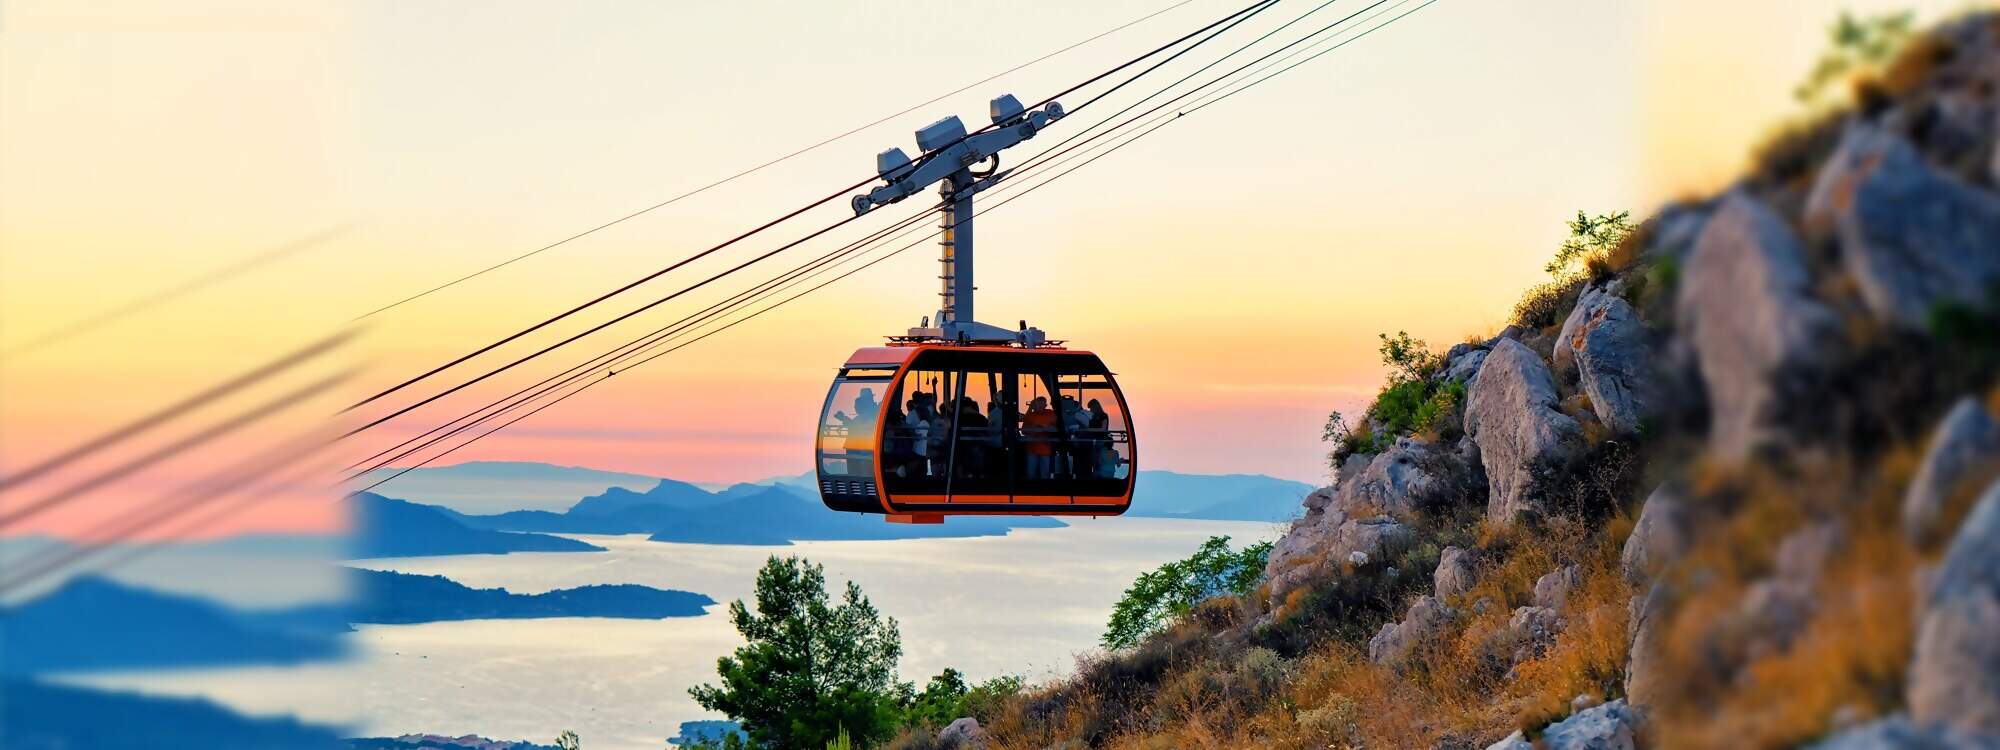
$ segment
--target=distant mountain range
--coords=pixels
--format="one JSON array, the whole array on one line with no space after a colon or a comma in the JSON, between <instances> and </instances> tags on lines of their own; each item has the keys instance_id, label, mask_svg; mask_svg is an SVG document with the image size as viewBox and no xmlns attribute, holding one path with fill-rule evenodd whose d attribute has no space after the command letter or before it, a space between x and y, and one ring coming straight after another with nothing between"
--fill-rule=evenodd
<instances>
[{"instance_id":1,"label":"distant mountain range","mask_svg":"<svg viewBox=\"0 0 2000 750\"><path fill-rule=\"evenodd\" d=\"M560 750L557 746L543 745L525 741L498 741L472 735L464 735L455 737L413 734L394 737L356 738L345 740L345 750Z\"/></svg>"},{"instance_id":2,"label":"distant mountain range","mask_svg":"<svg viewBox=\"0 0 2000 750\"><path fill-rule=\"evenodd\" d=\"M468 513L491 514L515 510L563 510L583 496L599 494L614 486L643 491L660 481L660 477L534 462L481 461L408 470L383 487L388 494L423 504L438 505ZM371 474L364 481L369 484L404 470L397 468L385 468Z\"/></svg>"},{"instance_id":3,"label":"distant mountain range","mask_svg":"<svg viewBox=\"0 0 2000 750\"><path fill-rule=\"evenodd\" d=\"M358 580L356 601L350 612L350 621L358 623L404 624L450 620L564 617L597 617L653 619L702 615L715 601L701 594L635 585L594 585L530 595L517 594L501 589L473 589L441 576L428 576L371 570L355 570Z\"/></svg>"},{"instance_id":4,"label":"distant mountain range","mask_svg":"<svg viewBox=\"0 0 2000 750\"><path fill-rule=\"evenodd\" d=\"M42 597L0 611L0 673L20 675L50 672L256 664L293 664L341 656L345 651L338 634L347 627L333 608L321 606L271 611L239 611L200 599L145 590L98 577L78 577Z\"/></svg>"},{"instance_id":5,"label":"distant mountain range","mask_svg":"<svg viewBox=\"0 0 2000 750\"><path fill-rule=\"evenodd\" d=\"M352 525L350 549L353 558L368 558L476 554L503 554L511 552L559 552L604 551L601 547L575 540L538 534L523 534L468 527L457 512L368 493L357 493L347 498Z\"/></svg>"},{"instance_id":6,"label":"distant mountain range","mask_svg":"<svg viewBox=\"0 0 2000 750\"><path fill-rule=\"evenodd\" d=\"M438 506L471 516L499 516L505 519L488 523L487 528L509 528L524 523L524 530L561 531L562 526L536 526L532 516L515 516L512 511L545 511L547 517L567 515L587 506L592 513L611 510L621 503L664 505L685 509L713 505L773 488L786 489L808 499L816 499L816 480L810 472L723 487L584 468L521 462L477 462L441 467L424 467L412 471L383 488L388 494L419 504ZM1212 520L1283 521L1298 513L1300 500L1314 488L1309 484L1254 474L1202 475L1152 470L1140 471L1132 516ZM623 533L658 530L659 523L648 523ZM557 494L565 488L586 488L569 495Z\"/></svg>"},{"instance_id":7,"label":"distant mountain range","mask_svg":"<svg viewBox=\"0 0 2000 750\"><path fill-rule=\"evenodd\" d=\"M152 697L55 685L29 680L0 681L0 734L6 747L24 750L72 748L98 750L336 750L344 745L333 730L285 718L252 718L241 716L206 700Z\"/></svg>"},{"instance_id":8,"label":"distant mountain range","mask_svg":"<svg viewBox=\"0 0 2000 750\"><path fill-rule=\"evenodd\" d=\"M117 559L126 554L142 555L132 564L103 567L103 576L137 588L210 600L240 609L271 609L344 599L347 581L338 562L349 557L345 533L317 535L247 535L210 539L192 539L169 543L146 540L105 544L100 559ZM79 543L42 535L0 536L0 570L15 570L40 557L81 551ZM0 608L36 598L60 587L69 578L89 572L95 566L74 565L25 586L9 590L0 599Z\"/></svg>"},{"instance_id":9,"label":"distant mountain range","mask_svg":"<svg viewBox=\"0 0 2000 750\"><path fill-rule=\"evenodd\" d=\"M684 482L664 479L646 493L617 488L580 500L566 512L520 511L488 516L458 516L459 521L472 528L505 531L588 534L647 534L652 541L713 544L780 545L809 540L876 540L922 538L951 538L1003 535L1014 529L1063 527L1061 520L1035 517L955 517L937 525L888 524L880 517L829 511L814 496L785 485L735 485L716 494Z\"/></svg>"},{"instance_id":10,"label":"distant mountain range","mask_svg":"<svg viewBox=\"0 0 2000 750\"><path fill-rule=\"evenodd\" d=\"M1301 511L1301 501L1316 488L1309 484L1254 474L1208 475L1183 474L1167 471L1144 470L1138 473L1133 506L1127 515L1146 517L1215 520L1279 522L1291 519Z\"/></svg>"}]
</instances>

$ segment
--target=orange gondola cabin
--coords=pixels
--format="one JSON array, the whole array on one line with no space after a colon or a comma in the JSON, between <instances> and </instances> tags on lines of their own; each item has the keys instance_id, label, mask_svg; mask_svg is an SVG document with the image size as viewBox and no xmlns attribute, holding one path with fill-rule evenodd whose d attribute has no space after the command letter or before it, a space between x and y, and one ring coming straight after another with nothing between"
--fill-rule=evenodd
<instances>
[{"instance_id":1,"label":"orange gondola cabin","mask_svg":"<svg viewBox=\"0 0 2000 750\"><path fill-rule=\"evenodd\" d=\"M1126 404L1109 369L1093 353L1052 347L912 344L859 349L851 356L832 385L820 418L816 466L822 499L833 510L885 514L894 522L937 522L947 515L1120 515L1131 505L1135 448Z\"/></svg>"}]
</instances>

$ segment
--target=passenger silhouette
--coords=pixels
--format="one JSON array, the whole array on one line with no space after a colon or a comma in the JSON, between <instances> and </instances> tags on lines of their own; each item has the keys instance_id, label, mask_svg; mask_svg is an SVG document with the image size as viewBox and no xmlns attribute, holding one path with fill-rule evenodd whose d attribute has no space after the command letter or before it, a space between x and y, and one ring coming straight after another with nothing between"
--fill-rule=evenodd
<instances>
[{"instance_id":1,"label":"passenger silhouette","mask_svg":"<svg viewBox=\"0 0 2000 750\"><path fill-rule=\"evenodd\" d=\"M1111 438L1109 427L1109 416L1099 400L1091 399L1087 405L1087 433L1091 458L1091 475L1095 478L1115 478L1117 467L1121 459Z\"/></svg>"},{"instance_id":2,"label":"passenger silhouette","mask_svg":"<svg viewBox=\"0 0 2000 750\"><path fill-rule=\"evenodd\" d=\"M1089 460L1093 454L1090 446L1085 440L1083 432L1088 423L1088 415L1073 396L1060 396L1057 412L1062 432L1069 438L1060 454L1062 458L1057 469L1058 476L1066 478L1079 478L1090 475Z\"/></svg>"},{"instance_id":3,"label":"passenger silhouette","mask_svg":"<svg viewBox=\"0 0 2000 750\"><path fill-rule=\"evenodd\" d=\"M880 407L871 388L861 388L854 403L855 415L849 416L843 411L836 411L833 416L845 430L845 438L843 444L847 475L856 477L873 475L873 457L876 420L880 415Z\"/></svg>"},{"instance_id":4,"label":"passenger silhouette","mask_svg":"<svg viewBox=\"0 0 2000 750\"><path fill-rule=\"evenodd\" d=\"M1025 460L1025 475L1031 479L1046 479L1051 477L1054 452L1053 442L1056 437L1056 414L1049 408L1047 398L1037 395L1031 402L1029 411L1022 417L1022 430Z\"/></svg>"},{"instance_id":5,"label":"passenger silhouette","mask_svg":"<svg viewBox=\"0 0 2000 750\"><path fill-rule=\"evenodd\" d=\"M968 396L959 400L957 473L960 477L975 478L982 475L985 464L985 436L990 422L981 414L976 401Z\"/></svg>"}]
</instances>

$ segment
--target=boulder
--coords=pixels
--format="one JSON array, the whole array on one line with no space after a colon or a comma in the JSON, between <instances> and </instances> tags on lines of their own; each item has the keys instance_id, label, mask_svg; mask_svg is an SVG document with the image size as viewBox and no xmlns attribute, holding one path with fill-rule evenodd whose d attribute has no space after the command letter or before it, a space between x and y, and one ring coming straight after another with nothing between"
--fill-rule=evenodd
<instances>
[{"instance_id":1,"label":"boulder","mask_svg":"<svg viewBox=\"0 0 2000 750\"><path fill-rule=\"evenodd\" d=\"M961 750L975 750L986 746L986 735L976 718L964 717L955 720L942 729L937 736L937 745L942 748Z\"/></svg>"},{"instance_id":2,"label":"boulder","mask_svg":"<svg viewBox=\"0 0 2000 750\"><path fill-rule=\"evenodd\" d=\"M1817 602L1816 589L1825 565L1845 539L1843 528L1835 522L1812 524L1788 534L1777 546L1772 575L1751 583L1739 603L1736 617L1751 637L1747 644L1748 654L1754 658L1781 651L1809 624Z\"/></svg>"},{"instance_id":3,"label":"boulder","mask_svg":"<svg viewBox=\"0 0 2000 750\"><path fill-rule=\"evenodd\" d=\"M1817 583L1827 562L1843 544L1846 536L1844 527L1838 522L1827 521L1810 524L1788 534L1780 542L1774 556L1774 577L1807 586Z\"/></svg>"},{"instance_id":4,"label":"boulder","mask_svg":"<svg viewBox=\"0 0 2000 750\"><path fill-rule=\"evenodd\" d=\"M1399 664L1421 644L1437 635L1456 617L1456 612L1434 596L1423 596L1411 605L1402 621L1385 624L1368 643L1369 658L1377 664L1388 666Z\"/></svg>"},{"instance_id":5,"label":"boulder","mask_svg":"<svg viewBox=\"0 0 2000 750\"><path fill-rule=\"evenodd\" d=\"M1673 683L1674 675L1664 673L1662 653L1666 619L1670 602L1667 588L1656 582L1645 593L1631 599L1628 632L1631 641L1626 668L1625 689L1627 699L1637 706L1649 705L1660 696L1662 690Z\"/></svg>"},{"instance_id":6,"label":"boulder","mask_svg":"<svg viewBox=\"0 0 2000 750\"><path fill-rule=\"evenodd\" d=\"M1328 541L1347 518L1347 514L1337 504L1338 493L1334 487L1316 489L1304 500L1305 514L1292 522L1291 528L1275 542L1267 560L1267 576L1274 578L1312 558L1327 545ZM1349 458L1348 465L1352 465L1357 459L1365 463L1369 456L1357 456ZM1344 465L1342 473L1348 473Z\"/></svg>"},{"instance_id":7,"label":"boulder","mask_svg":"<svg viewBox=\"0 0 2000 750\"><path fill-rule=\"evenodd\" d=\"M1408 437L1399 437L1392 447L1372 459L1351 479L1343 477L1336 500L1350 513L1372 512L1402 515L1410 513L1421 504L1450 490L1449 481L1435 469L1435 451L1431 444Z\"/></svg>"},{"instance_id":8,"label":"boulder","mask_svg":"<svg viewBox=\"0 0 2000 750\"><path fill-rule=\"evenodd\" d=\"M1512 663L1517 664L1539 657L1554 641L1566 624L1558 610L1542 606L1523 606L1514 611L1503 634L1513 642Z\"/></svg>"},{"instance_id":9,"label":"boulder","mask_svg":"<svg viewBox=\"0 0 2000 750\"><path fill-rule=\"evenodd\" d=\"M1447 599L1459 596L1471 590L1475 584L1477 572L1473 554L1466 549L1451 545L1442 551L1439 563L1434 574L1434 592L1437 597Z\"/></svg>"},{"instance_id":10,"label":"boulder","mask_svg":"<svg viewBox=\"0 0 2000 750\"><path fill-rule=\"evenodd\" d=\"M1589 285L1580 291L1576 302L1560 327L1550 359L1551 368L1558 376L1566 376L1575 368L1575 351L1568 344L1574 340L1578 331L1611 295L1604 287Z\"/></svg>"},{"instance_id":11,"label":"boulder","mask_svg":"<svg viewBox=\"0 0 2000 750\"><path fill-rule=\"evenodd\" d=\"M1913 719L1920 723L1946 725L1966 732L2000 735L2000 638L1994 635L2000 632L2000 481L1985 492L1956 535L1933 576L1922 605L1914 657L1907 678L1907 700Z\"/></svg>"},{"instance_id":12,"label":"boulder","mask_svg":"<svg viewBox=\"0 0 2000 750\"><path fill-rule=\"evenodd\" d=\"M1414 532L1407 526L1390 517L1376 516L1346 521L1340 526L1334 538L1336 554L1332 556L1344 559L1350 557L1355 552L1361 552L1375 559L1388 559L1396 552L1408 546L1414 538Z\"/></svg>"},{"instance_id":13,"label":"boulder","mask_svg":"<svg viewBox=\"0 0 2000 750\"><path fill-rule=\"evenodd\" d=\"M1357 476L1364 471L1372 460L1374 454L1350 454L1341 464L1336 473L1336 486ZM1326 492L1331 494L1332 488L1326 488Z\"/></svg>"},{"instance_id":14,"label":"boulder","mask_svg":"<svg viewBox=\"0 0 2000 750\"><path fill-rule=\"evenodd\" d=\"M1621 570L1627 581L1636 587L1644 585L1660 574L1673 561L1684 555L1693 544L1693 517L1686 500L1666 484L1662 484L1649 495L1642 505L1639 517L1623 548L1621 555Z\"/></svg>"},{"instance_id":15,"label":"boulder","mask_svg":"<svg viewBox=\"0 0 2000 750\"><path fill-rule=\"evenodd\" d=\"M1302 527L1297 523L1274 547L1266 567L1271 599L1278 599L1307 582L1333 571L1332 561L1389 559L1414 539L1414 531L1386 515L1352 519L1338 508L1330 508L1315 527Z\"/></svg>"},{"instance_id":16,"label":"boulder","mask_svg":"<svg viewBox=\"0 0 2000 750\"><path fill-rule=\"evenodd\" d=\"M1685 258L1699 236L1712 210L1710 206L1703 204L1679 203L1662 208L1651 221L1654 231L1644 251L1645 257L1656 260L1667 259L1679 261Z\"/></svg>"},{"instance_id":17,"label":"boulder","mask_svg":"<svg viewBox=\"0 0 2000 750\"><path fill-rule=\"evenodd\" d=\"M1636 746L1640 714L1621 699L1573 713L1570 717L1546 726L1538 743L1531 743L1518 731L1497 743L1489 746L1487 750L1575 750L1633 750Z\"/></svg>"},{"instance_id":18,"label":"boulder","mask_svg":"<svg viewBox=\"0 0 2000 750\"><path fill-rule=\"evenodd\" d=\"M1411 532L1394 517L1407 514L1423 503L1456 491L1457 449L1443 450L1426 442L1405 437L1379 455L1359 454L1348 457L1339 468L1337 485L1312 492L1304 501L1305 512L1274 545L1265 568L1275 597L1328 570L1328 561L1350 560L1356 552L1377 560L1409 540Z\"/></svg>"},{"instance_id":19,"label":"boulder","mask_svg":"<svg viewBox=\"0 0 2000 750\"><path fill-rule=\"evenodd\" d=\"M1979 467L2000 463L2000 420L1994 419L1977 399L1965 396L1954 406L1934 431L1919 469L1906 491L1901 507L1901 520L1904 531L1915 543L1927 543L1939 534L1937 527L1951 494Z\"/></svg>"},{"instance_id":20,"label":"boulder","mask_svg":"<svg viewBox=\"0 0 2000 750\"><path fill-rule=\"evenodd\" d=\"M1555 347L1556 356L1570 359L1577 372L1582 391L1590 397L1593 411L1601 422L1617 434L1636 434L1654 410L1656 388L1650 337L1637 312L1623 299L1612 292L1602 291L1579 303L1572 313L1577 325L1557 340Z\"/></svg>"},{"instance_id":21,"label":"boulder","mask_svg":"<svg viewBox=\"0 0 2000 750\"><path fill-rule=\"evenodd\" d=\"M1558 399L1553 378L1544 362L1524 345L1508 338L1497 342L1469 388L1465 418L1466 430L1478 447L1489 488L1487 517L1505 524L1523 510L1540 510L1540 485L1549 474L1570 463L1581 450L1581 429L1575 420L1555 409Z\"/></svg>"},{"instance_id":22,"label":"boulder","mask_svg":"<svg viewBox=\"0 0 2000 750\"><path fill-rule=\"evenodd\" d=\"M1464 384L1474 378L1491 350L1483 347L1472 347L1463 352L1454 347L1453 352L1447 355L1442 371L1444 380L1449 383ZM1459 346L1470 346L1463 344Z\"/></svg>"},{"instance_id":23,"label":"boulder","mask_svg":"<svg viewBox=\"0 0 2000 750\"><path fill-rule=\"evenodd\" d=\"M1634 750L1640 718L1638 713L1621 699L1579 712L1544 729L1540 745L1547 750Z\"/></svg>"},{"instance_id":24,"label":"boulder","mask_svg":"<svg viewBox=\"0 0 2000 750\"><path fill-rule=\"evenodd\" d=\"M2000 750L2000 738L1971 736L1945 727L1916 725L1905 716L1898 715L1875 721L1842 731L1813 746L1811 750Z\"/></svg>"},{"instance_id":25,"label":"boulder","mask_svg":"<svg viewBox=\"0 0 2000 750\"><path fill-rule=\"evenodd\" d=\"M1741 460L1777 435L1769 428L1779 411L1788 405L1779 392L1780 378L1823 362L1837 325L1834 313L1810 296L1811 281L1800 243L1788 226L1756 199L1741 191L1729 194L1706 224L1688 259L1676 297L1676 314L1682 334L1690 340L1708 399L1711 453L1726 461Z\"/></svg>"},{"instance_id":26,"label":"boulder","mask_svg":"<svg viewBox=\"0 0 2000 750\"><path fill-rule=\"evenodd\" d=\"M1533 589L1533 601L1536 606L1561 612L1566 604L1569 594L1581 580L1580 568L1575 565L1568 565L1544 575L1537 579Z\"/></svg>"},{"instance_id":27,"label":"boulder","mask_svg":"<svg viewBox=\"0 0 2000 750\"><path fill-rule=\"evenodd\" d=\"M1988 305L1994 285L2000 285L2000 197L1929 168L1913 146L1896 136L1870 126L1856 125L1847 131L1838 150L1822 169L1806 204L1806 226L1815 231L1832 231L1839 239L1843 264L1854 279L1864 302L1877 317L1911 331L1928 332L1930 313L1943 302Z\"/></svg>"}]
</instances>

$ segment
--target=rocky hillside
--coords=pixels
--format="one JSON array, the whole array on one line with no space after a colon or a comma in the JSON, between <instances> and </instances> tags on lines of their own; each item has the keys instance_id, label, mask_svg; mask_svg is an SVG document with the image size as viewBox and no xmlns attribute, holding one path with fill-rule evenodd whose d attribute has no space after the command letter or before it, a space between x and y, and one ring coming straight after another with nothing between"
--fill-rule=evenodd
<instances>
[{"instance_id":1,"label":"rocky hillside","mask_svg":"<svg viewBox=\"0 0 2000 750\"><path fill-rule=\"evenodd\" d=\"M2000 15L1957 20L1913 42L1895 63L1857 84L1854 108L1795 128L1763 149L1751 174L1722 195L1666 208L1614 246L1586 257L1577 275L1529 292L1508 329L1434 353L1423 352L1336 450L1337 483L1314 493L1270 557L1264 585L1252 596L1216 598L1142 646L1086 660L1072 680L1023 695L967 736L992 748L1401 747L1497 748L2000 747L2000 271ZM1391 397L1425 404L1416 423L1392 413Z\"/></svg>"}]
</instances>

